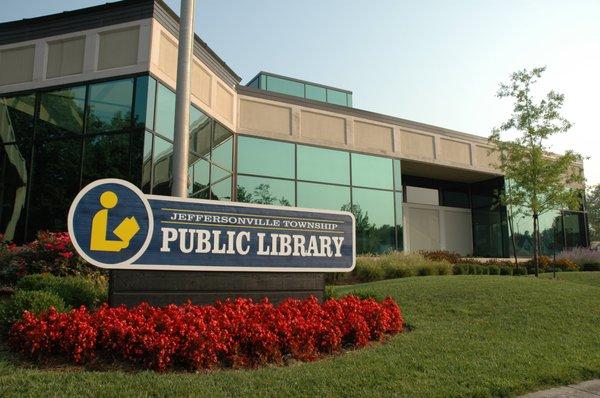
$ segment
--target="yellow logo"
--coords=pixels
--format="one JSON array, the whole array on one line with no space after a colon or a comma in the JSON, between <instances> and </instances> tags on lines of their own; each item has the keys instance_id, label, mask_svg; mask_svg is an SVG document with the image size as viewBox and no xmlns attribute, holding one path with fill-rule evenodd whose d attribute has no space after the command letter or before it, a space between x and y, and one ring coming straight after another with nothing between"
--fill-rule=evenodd
<instances>
[{"instance_id":1,"label":"yellow logo","mask_svg":"<svg viewBox=\"0 0 600 398\"><path fill-rule=\"evenodd\" d=\"M112 252L118 252L128 247L131 240L140 230L139 225L135 217L127 217L111 232L120 239L118 240L111 240L107 239L108 220L108 211L116 206L118 202L118 197L113 191L106 191L100 195L100 203L103 209L96 212L92 220L90 243L90 250Z\"/></svg>"}]
</instances>

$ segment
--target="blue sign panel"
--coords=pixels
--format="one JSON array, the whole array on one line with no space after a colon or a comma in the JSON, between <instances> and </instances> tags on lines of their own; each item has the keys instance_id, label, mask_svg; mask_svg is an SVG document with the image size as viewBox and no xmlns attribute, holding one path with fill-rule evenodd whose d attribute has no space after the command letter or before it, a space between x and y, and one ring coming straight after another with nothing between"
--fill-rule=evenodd
<instances>
[{"instance_id":1,"label":"blue sign panel","mask_svg":"<svg viewBox=\"0 0 600 398\"><path fill-rule=\"evenodd\" d=\"M355 261L355 217L348 212L316 210L147 195L130 183L115 179L103 179L89 184L78 194L70 208L68 222L70 236L79 254L90 263L103 268L118 269L225 271L307 272L347 272L353 269Z\"/></svg>"}]
</instances>

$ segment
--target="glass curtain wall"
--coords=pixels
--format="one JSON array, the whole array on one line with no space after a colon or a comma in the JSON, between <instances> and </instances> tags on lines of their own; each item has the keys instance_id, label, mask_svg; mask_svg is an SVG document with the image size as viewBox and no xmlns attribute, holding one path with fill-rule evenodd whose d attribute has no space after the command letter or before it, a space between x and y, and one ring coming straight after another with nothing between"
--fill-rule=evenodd
<instances>
[{"instance_id":1,"label":"glass curtain wall","mask_svg":"<svg viewBox=\"0 0 600 398\"><path fill-rule=\"evenodd\" d=\"M394 249L402 250L402 190L399 160L278 141L239 136L237 152L237 200L243 202L323 209L351 211L356 216L357 240L357 252L362 253L379 253Z\"/></svg>"},{"instance_id":2,"label":"glass curtain wall","mask_svg":"<svg viewBox=\"0 0 600 398\"><path fill-rule=\"evenodd\" d=\"M139 185L141 172L140 168L143 143L144 106L136 104L138 89L143 91L146 81L144 77L129 77L114 80L35 92L30 94L0 97L0 135L2 142L0 157L0 231L7 240L23 241L34 239L37 231L44 229L62 231L66 230L66 216L70 203L82 186L96 179L110 177L125 179Z\"/></svg>"},{"instance_id":3,"label":"glass curtain wall","mask_svg":"<svg viewBox=\"0 0 600 398\"><path fill-rule=\"evenodd\" d=\"M175 94L150 76L135 76L58 88L51 88L21 95L11 95L0 98L0 233L6 239L20 242L34 239L38 230L65 231L68 206L81 188L92 181L103 178L120 178L134 183L147 193L170 195L172 148ZM231 201L233 161L233 133L193 106L190 117L191 130L190 137L189 194L193 197Z\"/></svg>"},{"instance_id":4,"label":"glass curtain wall","mask_svg":"<svg viewBox=\"0 0 600 398\"><path fill-rule=\"evenodd\" d=\"M261 73L246 85L255 88L294 96L343 106L352 107L352 92L341 90L325 86L302 81L295 79L272 75L268 73Z\"/></svg>"},{"instance_id":5,"label":"glass curtain wall","mask_svg":"<svg viewBox=\"0 0 600 398\"><path fill-rule=\"evenodd\" d=\"M188 196L195 198L231 201L232 192L233 156L233 133L192 104L190 111L190 129L188 183ZM173 143L175 114L175 93L164 85L150 77L148 85L148 113L146 119L146 128L144 142L144 157L142 181L142 190L146 193L161 195L170 195L172 182Z\"/></svg>"}]
</instances>

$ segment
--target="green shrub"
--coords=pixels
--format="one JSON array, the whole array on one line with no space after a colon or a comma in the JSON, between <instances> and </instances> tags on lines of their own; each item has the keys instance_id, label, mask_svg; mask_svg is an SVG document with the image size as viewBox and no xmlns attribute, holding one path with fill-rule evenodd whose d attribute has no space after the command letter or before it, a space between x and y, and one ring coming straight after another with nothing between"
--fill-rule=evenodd
<instances>
[{"instance_id":1,"label":"green shrub","mask_svg":"<svg viewBox=\"0 0 600 398\"><path fill-rule=\"evenodd\" d=\"M491 265L487 267L488 269L489 275L499 275L500 273L500 269L499 267L494 265Z\"/></svg>"},{"instance_id":2,"label":"green shrub","mask_svg":"<svg viewBox=\"0 0 600 398\"><path fill-rule=\"evenodd\" d=\"M527 275L528 273L527 268L525 267L515 267L513 270L513 275Z\"/></svg>"},{"instance_id":3,"label":"green shrub","mask_svg":"<svg viewBox=\"0 0 600 398\"><path fill-rule=\"evenodd\" d=\"M500 275L512 275L513 273L513 268L508 266L501 266L500 269Z\"/></svg>"},{"instance_id":4,"label":"green shrub","mask_svg":"<svg viewBox=\"0 0 600 398\"><path fill-rule=\"evenodd\" d=\"M396 264L387 262L383 262L382 266L385 275L385 279L391 279L409 277L416 276L417 272L416 268L407 266L402 264Z\"/></svg>"},{"instance_id":5,"label":"green shrub","mask_svg":"<svg viewBox=\"0 0 600 398\"><path fill-rule=\"evenodd\" d=\"M488 266L482 265L481 267L482 275L489 275L489 268Z\"/></svg>"},{"instance_id":6,"label":"green shrub","mask_svg":"<svg viewBox=\"0 0 600 398\"><path fill-rule=\"evenodd\" d=\"M373 290L360 290L356 291L351 291L344 295L345 296L352 295L364 300L365 299L374 299L377 301L381 301L386 297L384 297L377 293Z\"/></svg>"},{"instance_id":7,"label":"green shrub","mask_svg":"<svg viewBox=\"0 0 600 398\"><path fill-rule=\"evenodd\" d=\"M433 266L437 271L437 275L451 275L452 273L452 265L446 262L436 262Z\"/></svg>"},{"instance_id":8,"label":"green shrub","mask_svg":"<svg viewBox=\"0 0 600 398\"><path fill-rule=\"evenodd\" d=\"M600 263L585 263L581 265L581 270L584 271L600 271Z\"/></svg>"},{"instance_id":9,"label":"green shrub","mask_svg":"<svg viewBox=\"0 0 600 398\"><path fill-rule=\"evenodd\" d=\"M462 264L454 264L452 267L452 273L455 275L462 275L468 273L468 266L466 267Z\"/></svg>"},{"instance_id":10,"label":"green shrub","mask_svg":"<svg viewBox=\"0 0 600 398\"><path fill-rule=\"evenodd\" d=\"M107 293L106 288L102 283L81 277L59 277L47 274L39 274L35 275L29 275L22 278L16 285L17 289L33 291L45 291L54 293L62 299L67 306L74 307L78 307L84 305L90 308L97 306L106 300Z\"/></svg>"},{"instance_id":11,"label":"green shrub","mask_svg":"<svg viewBox=\"0 0 600 398\"><path fill-rule=\"evenodd\" d=\"M53 307L60 312L64 312L66 308L64 301L59 296L54 293L42 290L38 291L16 290L11 300L2 304L0 323L0 329L2 333L6 333L12 324L21 318L23 311L27 310L37 315Z\"/></svg>"},{"instance_id":12,"label":"green shrub","mask_svg":"<svg viewBox=\"0 0 600 398\"><path fill-rule=\"evenodd\" d=\"M353 272L359 281L364 282L369 282L384 279L385 275L385 272L382 266L376 261L357 261L357 262Z\"/></svg>"}]
</instances>

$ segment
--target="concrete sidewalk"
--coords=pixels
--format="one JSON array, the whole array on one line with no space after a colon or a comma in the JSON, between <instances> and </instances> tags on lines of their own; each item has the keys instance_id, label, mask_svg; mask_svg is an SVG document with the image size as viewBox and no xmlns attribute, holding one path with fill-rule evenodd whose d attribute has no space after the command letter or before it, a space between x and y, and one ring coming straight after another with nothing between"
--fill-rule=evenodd
<instances>
[{"instance_id":1,"label":"concrete sidewalk","mask_svg":"<svg viewBox=\"0 0 600 398\"><path fill-rule=\"evenodd\" d=\"M521 396L523 398L596 398L600 397L600 379L595 379L576 384L574 384L531 393Z\"/></svg>"}]
</instances>

